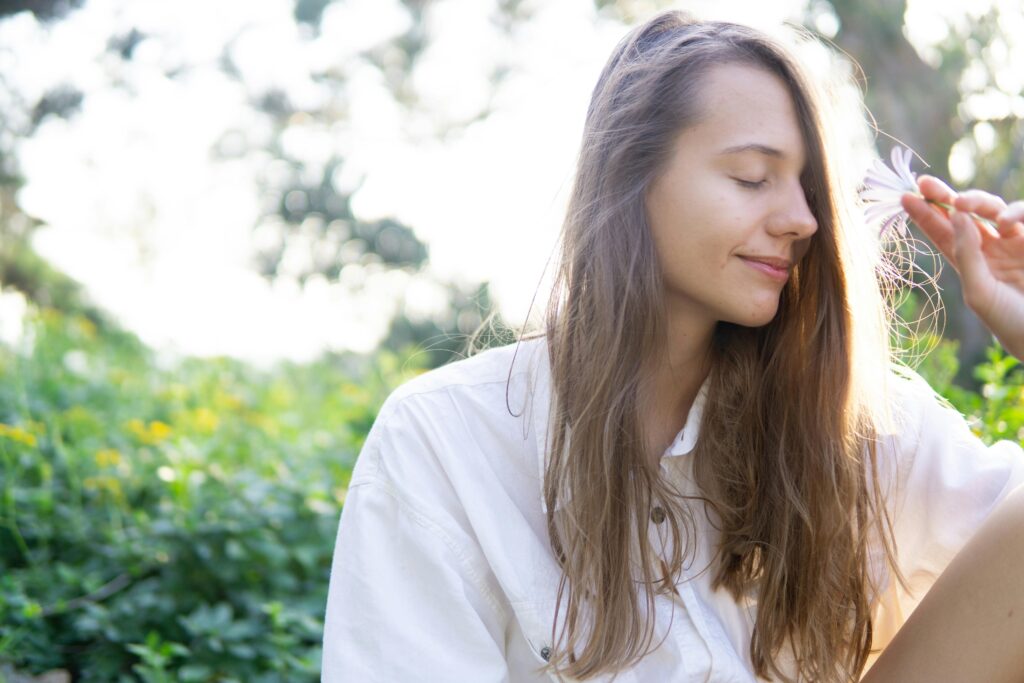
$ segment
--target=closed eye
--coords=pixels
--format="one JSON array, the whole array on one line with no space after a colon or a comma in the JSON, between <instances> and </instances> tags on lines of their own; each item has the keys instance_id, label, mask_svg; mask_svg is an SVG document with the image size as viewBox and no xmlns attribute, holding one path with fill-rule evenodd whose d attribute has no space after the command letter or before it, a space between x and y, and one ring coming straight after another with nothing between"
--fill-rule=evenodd
<instances>
[{"instance_id":1,"label":"closed eye","mask_svg":"<svg viewBox=\"0 0 1024 683\"><path fill-rule=\"evenodd\" d=\"M732 179L742 187L749 189L757 189L766 184L768 179L764 179L759 181L750 181L739 178L734 178Z\"/></svg>"}]
</instances>

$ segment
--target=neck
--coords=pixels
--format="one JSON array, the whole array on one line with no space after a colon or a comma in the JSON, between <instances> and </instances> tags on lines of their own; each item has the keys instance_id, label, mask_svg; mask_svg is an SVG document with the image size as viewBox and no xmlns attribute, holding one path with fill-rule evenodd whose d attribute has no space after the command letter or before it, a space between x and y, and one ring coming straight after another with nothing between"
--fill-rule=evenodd
<instances>
[{"instance_id":1,"label":"neck","mask_svg":"<svg viewBox=\"0 0 1024 683\"><path fill-rule=\"evenodd\" d=\"M669 316L667 337L661 352L649 360L644 404L651 451L659 457L684 424L695 398L709 371L708 361L715 325L711 323L700 324L680 317Z\"/></svg>"}]
</instances>

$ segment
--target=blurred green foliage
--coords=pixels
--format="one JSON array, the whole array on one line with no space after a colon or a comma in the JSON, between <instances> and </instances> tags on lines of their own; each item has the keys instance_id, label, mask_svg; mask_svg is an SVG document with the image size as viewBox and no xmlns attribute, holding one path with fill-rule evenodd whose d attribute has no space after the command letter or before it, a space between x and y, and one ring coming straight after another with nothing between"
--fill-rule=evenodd
<instances>
[{"instance_id":1,"label":"blurred green foliage","mask_svg":"<svg viewBox=\"0 0 1024 683\"><path fill-rule=\"evenodd\" d=\"M892 343L899 361L921 375L935 391L966 417L974 433L987 443L1003 439L1018 441L1024 440L1024 374L1018 369L1019 361L1006 353L991 334L985 354L985 360L964 372L961 363L960 341L945 338L940 333L945 310L933 308L938 296L931 285L916 285L900 293L896 314L899 324L892 337ZM962 380L966 374L971 380L967 388Z\"/></svg>"},{"instance_id":2,"label":"blurred green foliage","mask_svg":"<svg viewBox=\"0 0 1024 683\"><path fill-rule=\"evenodd\" d=\"M369 358L337 356L306 365L285 365L263 372L226 359L163 362L129 335L108 336L86 318L44 309L26 321L26 349L0 348L0 625L0 662L31 673L63 668L79 681L317 681L323 617L335 531L353 461L388 390L421 369L388 351Z\"/></svg>"}]
</instances>

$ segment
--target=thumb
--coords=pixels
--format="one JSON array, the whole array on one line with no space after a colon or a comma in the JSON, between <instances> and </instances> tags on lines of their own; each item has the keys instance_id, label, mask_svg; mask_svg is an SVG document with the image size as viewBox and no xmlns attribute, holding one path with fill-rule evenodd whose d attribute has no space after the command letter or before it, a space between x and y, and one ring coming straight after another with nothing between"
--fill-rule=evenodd
<instances>
[{"instance_id":1,"label":"thumb","mask_svg":"<svg viewBox=\"0 0 1024 683\"><path fill-rule=\"evenodd\" d=\"M969 216L963 212L953 211L949 216L954 229L954 253L958 272L960 276L965 302L977 313L981 316L989 300L992 287L992 276L982 250L982 241L977 227Z\"/></svg>"}]
</instances>

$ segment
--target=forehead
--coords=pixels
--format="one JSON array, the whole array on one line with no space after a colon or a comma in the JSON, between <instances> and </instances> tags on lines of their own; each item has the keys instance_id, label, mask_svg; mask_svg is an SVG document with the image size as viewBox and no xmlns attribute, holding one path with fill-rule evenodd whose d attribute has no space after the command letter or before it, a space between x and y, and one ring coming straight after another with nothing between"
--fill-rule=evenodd
<instances>
[{"instance_id":1,"label":"forehead","mask_svg":"<svg viewBox=\"0 0 1024 683\"><path fill-rule=\"evenodd\" d=\"M803 137L792 98L784 80L764 68L740 64L726 64L713 67L705 74L701 84L698 122L683 132L689 146L711 153L718 153L731 148L746 148L737 154L754 154L757 146L772 148L782 153L781 158L803 167L805 153Z\"/></svg>"}]
</instances>

